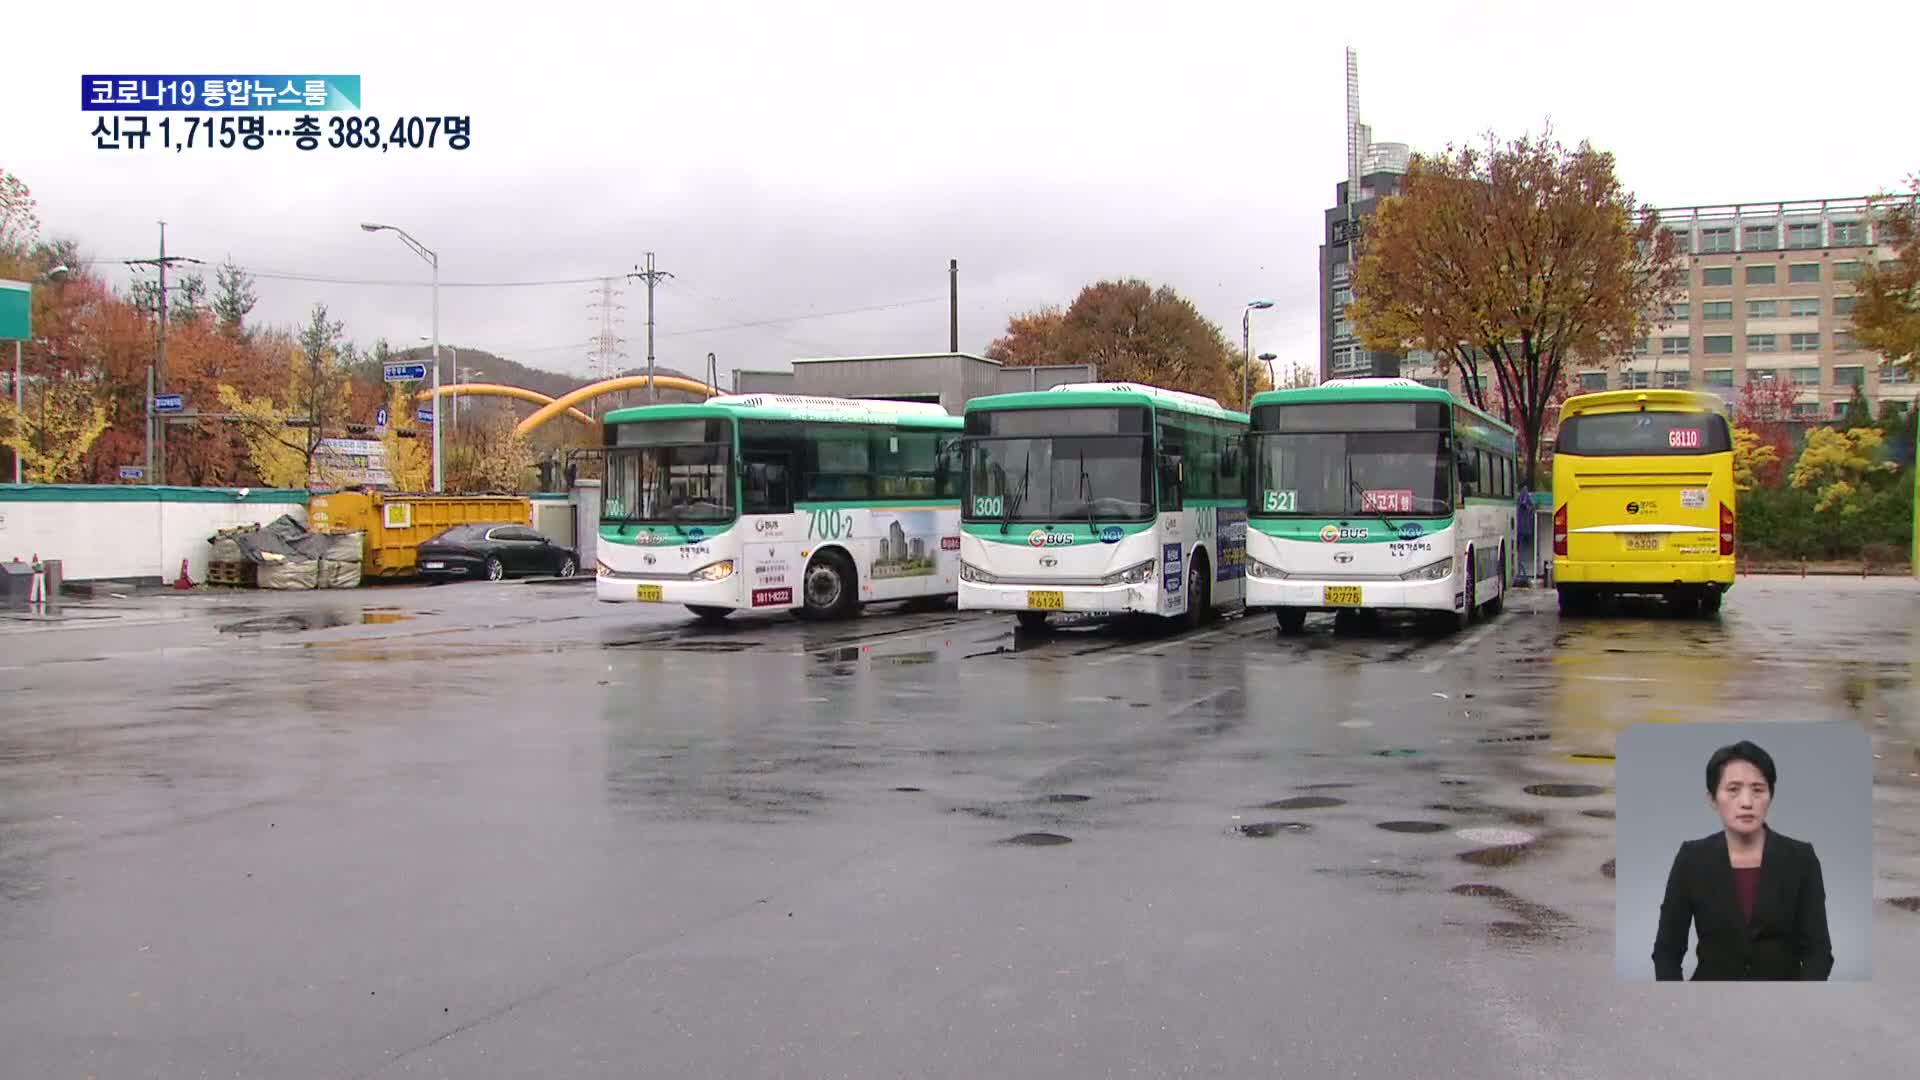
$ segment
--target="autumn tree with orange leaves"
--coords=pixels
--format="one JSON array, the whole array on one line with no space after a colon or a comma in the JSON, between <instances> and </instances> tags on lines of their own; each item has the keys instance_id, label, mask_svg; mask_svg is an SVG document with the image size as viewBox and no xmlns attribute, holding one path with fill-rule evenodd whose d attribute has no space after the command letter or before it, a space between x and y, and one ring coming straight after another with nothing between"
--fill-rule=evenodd
<instances>
[{"instance_id":1,"label":"autumn tree with orange leaves","mask_svg":"<svg viewBox=\"0 0 1920 1080\"><path fill-rule=\"evenodd\" d=\"M1049 308L1012 317L1006 334L989 345L985 355L1009 366L1092 364L1100 381L1135 382L1204 395L1232 408L1240 403L1243 351L1189 301L1168 286L1155 287L1136 279L1121 281L1103 281L1087 286L1067 309ZM1253 393L1270 387L1265 365L1256 363L1251 375Z\"/></svg>"},{"instance_id":2,"label":"autumn tree with orange leaves","mask_svg":"<svg viewBox=\"0 0 1920 1080\"><path fill-rule=\"evenodd\" d=\"M1671 237L1619 182L1612 157L1583 142L1570 151L1547 132L1502 143L1489 134L1483 147L1449 147L1442 155L1414 157L1397 195L1385 198L1358 242L1351 318L1367 347L1386 351L1429 350L1459 371L1470 401L1485 409L1490 403L1519 433L1523 450L1521 481L1533 487L1542 431L1574 363L1617 359L1627 354L1649 319L1677 290L1680 268ZM1478 383L1483 368L1492 368L1488 393Z\"/></svg>"}]
</instances>

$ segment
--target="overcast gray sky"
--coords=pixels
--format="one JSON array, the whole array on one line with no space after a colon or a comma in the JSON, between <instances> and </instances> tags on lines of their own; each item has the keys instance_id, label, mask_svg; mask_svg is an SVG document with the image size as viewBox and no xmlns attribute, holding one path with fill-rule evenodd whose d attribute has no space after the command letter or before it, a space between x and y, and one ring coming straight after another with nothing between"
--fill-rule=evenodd
<instances>
[{"instance_id":1,"label":"overcast gray sky","mask_svg":"<svg viewBox=\"0 0 1920 1080\"><path fill-rule=\"evenodd\" d=\"M1433 150L1491 128L1507 136L1542 126L1615 152L1626 185L1654 205L1855 196L1898 184L1920 161L1911 110L1877 104L1907 99L1917 9L1783 5L1614 4L1577 16L1537 3L1331 5L1322 13L1274 3L1035 3L500 6L338 2L244 14L105 2L76 11L38 3L7 15L10 60L0 70L0 164L33 185L47 233L76 237L95 258L151 257L164 218L170 252L284 275L426 281L426 267L393 236L361 233L363 219L398 224L440 253L443 283L567 279L626 273L650 250L674 277L655 294L659 362L697 372L712 349L722 368L783 368L793 357L945 349L947 259L961 262L961 348L979 352L1015 312L1068 301L1091 280L1132 275L1177 288L1235 337L1244 301L1271 296L1276 310L1254 315L1254 349L1314 362L1319 222L1344 171L1344 46L1359 49L1362 113L1376 138ZM83 74L358 73L363 116L471 115L472 148L399 151L99 151L78 101ZM581 284L515 288L442 287L441 336L552 370L585 372L596 287ZM355 341L407 343L429 333L427 289L261 279L255 319L290 324L324 301ZM644 288L623 280L621 337L630 364L645 357Z\"/></svg>"}]
</instances>

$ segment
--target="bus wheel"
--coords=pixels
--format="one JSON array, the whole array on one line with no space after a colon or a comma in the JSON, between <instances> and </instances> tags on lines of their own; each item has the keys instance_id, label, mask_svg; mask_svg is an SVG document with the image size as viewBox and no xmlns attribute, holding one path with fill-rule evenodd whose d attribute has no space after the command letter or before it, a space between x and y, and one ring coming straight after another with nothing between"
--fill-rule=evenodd
<instances>
[{"instance_id":1,"label":"bus wheel","mask_svg":"<svg viewBox=\"0 0 1920 1080\"><path fill-rule=\"evenodd\" d=\"M700 605L687 605L688 610L698 618L701 622L709 624L717 624L726 620L733 613L731 608Z\"/></svg>"},{"instance_id":2,"label":"bus wheel","mask_svg":"<svg viewBox=\"0 0 1920 1080\"><path fill-rule=\"evenodd\" d=\"M1037 635L1045 632L1048 626L1047 615L1046 611L1020 611L1015 613L1018 629L1022 632Z\"/></svg>"},{"instance_id":3,"label":"bus wheel","mask_svg":"<svg viewBox=\"0 0 1920 1080\"><path fill-rule=\"evenodd\" d=\"M856 604L854 570L844 556L833 550L817 554L808 565L803 578L803 611L808 618L832 618L846 616Z\"/></svg>"},{"instance_id":4,"label":"bus wheel","mask_svg":"<svg viewBox=\"0 0 1920 1080\"><path fill-rule=\"evenodd\" d=\"M1591 609L1591 595L1576 586L1560 585L1557 589L1560 612L1564 615L1584 614Z\"/></svg>"},{"instance_id":5,"label":"bus wheel","mask_svg":"<svg viewBox=\"0 0 1920 1080\"><path fill-rule=\"evenodd\" d=\"M1698 609L1701 614L1708 617L1716 616L1720 611L1724 594L1718 589L1708 586L1703 589L1698 598Z\"/></svg>"},{"instance_id":6,"label":"bus wheel","mask_svg":"<svg viewBox=\"0 0 1920 1080\"><path fill-rule=\"evenodd\" d=\"M1275 612L1278 628L1281 633L1291 635L1298 634L1303 631L1307 613L1304 609L1294 608L1276 608Z\"/></svg>"},{"instance_id":7,"label":"bus wheel","mask_svg":"<svg viewBox=\"0 0 1920 1080\"><path fill-rule=\"evenodd\" d=\"M1476 552L1469 547L1465 560L1465 577L1463 583L1463 605L1456 617L1456 625L1458 629L1464 630L1471 626L1475 617L1477 602L1477 573Z\"/></svg>"}]
</instances>

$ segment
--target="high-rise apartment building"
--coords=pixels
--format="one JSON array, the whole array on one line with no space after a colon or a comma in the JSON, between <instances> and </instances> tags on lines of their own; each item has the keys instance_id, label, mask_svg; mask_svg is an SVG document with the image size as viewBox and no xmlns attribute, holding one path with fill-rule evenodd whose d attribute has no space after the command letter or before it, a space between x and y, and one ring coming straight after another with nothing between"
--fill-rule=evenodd
<instances>
[{"instance_id":1,"label":"high-rise apartment building","mask_svg":"<svg viewBox=\"0 0 1920 1080\"><path fill-rule=\"evenodd\" d=\"M1399 178L1406 173L1411 151L1404 143L1373 143L1370 128L1359 120L1357 60L1354 50L1347 49L1347 179L1337 186L1335 205L1325 211L1319 275L1320 341L1319 379L1368 375L1399 375L1401 359L1393 353L1369 351L1355 336L1345 310L1351 301L1352 243L1382 199L1397 192Z\"/></svg>"}]
</instances>

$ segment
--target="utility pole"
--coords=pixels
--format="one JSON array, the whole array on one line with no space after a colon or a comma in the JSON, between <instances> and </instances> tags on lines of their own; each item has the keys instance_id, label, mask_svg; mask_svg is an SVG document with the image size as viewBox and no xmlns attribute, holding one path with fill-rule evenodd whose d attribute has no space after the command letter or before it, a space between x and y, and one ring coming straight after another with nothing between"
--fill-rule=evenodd
<instances>
[{"instance_id":1,"label":"utility pole","mask_svg":"<svg viewBox=\"0 0 1920 1080\"><path fill-rule=\"evenodd\" d=\"M149 392L149 412L151 412L151 399L155 393L163 393L166 383L165 348L168 313L167 290L167 268L174 263L204 264L202 260L179 256L167 256L165 246L165 222L160 220L160 239L159 254L156 259L126 260L127 265L154 265L158 271L158 336L155 372L156 386ZM165 484L168 464L165 422L158 423L156 432L151 418L149 436L157 443L158 480L150 470L147 480L151 483Z\"/></svg>"},{"instance_id":2,"label":"utility pole","mask_svg":"<svg viewBox=\"0 0 1920 1080\"><path fill-rule=\"evenodd\" d=\"M957 260L950 260L949 270L950 278L950 353L955 354L959 353L957 274Z\"/></svg>"},{"instance_id":3,"label":"utility pole","mask_svg":"<svg viewBox=\"0 0 1920 1080\"><path fill-rule=\"evenodd\" d=\"M671 273L656 269L654 252L646 252L646 270L642 273L637 266L635 272L628 274L629 278L639 277L647 284L647 366L649 402L657 402L657 386L654 381L655 373L654 332L654 289L659 279L674 277Z\"/></svg>"}]
</instances>

